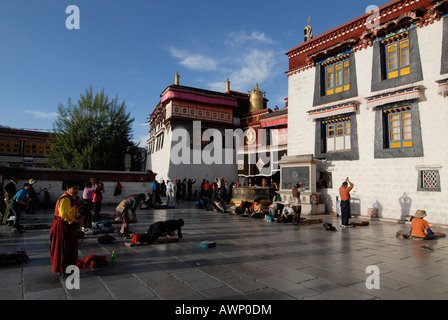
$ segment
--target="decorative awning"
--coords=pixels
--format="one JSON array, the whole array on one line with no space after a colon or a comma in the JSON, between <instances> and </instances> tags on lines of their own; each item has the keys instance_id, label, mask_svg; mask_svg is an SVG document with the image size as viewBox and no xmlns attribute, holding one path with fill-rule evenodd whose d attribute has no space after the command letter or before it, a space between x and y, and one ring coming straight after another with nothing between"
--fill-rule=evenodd
<instances>
[{"instance_id":1,"label":"decorative awning","mask_svg":"<svg viewBox=\"0 0 448 320\"><path fill-rule=\"evenodd\" d=\"M438 93L444 97L448 96L448 79L444 79L444 80L437 81L438 85Z\"/></svg>"},{"instance_id":2,"label":"decorative awning","mask_svg":"<svg viewBox=\"0 0 448 320\"><path fill-rule=\"evenodd\" d=\"M222 105L236 107L238 106L238 102L232 98L228 98L212 96L207 96L195 93L181 92L169 90L161 97L161 103L162 103L170 99L176 99L187 100L209 104L216 105Z\"/></svg>"},{"instance_id":3,"label":"decorative awning","mask_svg":"<svg viewBox=\"0 0 448 320\"><path fill-rule=\"evenodd\" d=\"M367 107L372 108L387 104L392 103L409 100L416 100L421 98L423 94L423 90L418 87L413 87L411 88L405 89L398 91L383 94L376 96L366 98L367 102Z\"/></svg>"},{"instance_id":4,"label":"decorative awning","mask_svg":"<svg viewBox=\"0 0 448 320\"><path fill-rule=\"evenodd\" d=\"M288 124L288 120L287 116L282 118L276 119L264 120L260 121L260 123L261 127L265 128L270 127L274 127Z\"/></svg>"},{"instance_id":5,"label":"decorative awning","mask_svg":"<svg viewBox=\"0 0 448 320\"><path fill-rule=\"evenodd\" d=\"M338 115L352 113L356 112L357 108L358 107L356 103L346 103L348 104L327 107L317 110L308 111L309 115L309 119L312 120L320 119Z\"/></svg>"}]
</instances>

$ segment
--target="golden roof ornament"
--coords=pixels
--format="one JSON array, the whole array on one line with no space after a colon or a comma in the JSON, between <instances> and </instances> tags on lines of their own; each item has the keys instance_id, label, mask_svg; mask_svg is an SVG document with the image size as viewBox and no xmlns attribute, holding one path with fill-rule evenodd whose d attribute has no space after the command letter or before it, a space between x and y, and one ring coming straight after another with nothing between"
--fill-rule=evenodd
<instances>
[{"instance_id":1,"label":"golden roof ornament","mask_svg":"<svg viewBox=\"0 0 448 320\"><path fill-rule=\"evenodd\" d=\"M311 16L309 16L307 25L304 30L304 35L305 33L304 40L305 42L313 38L313 31L311 25L310 27L310 22Z\"/></svg>"},{"instance_id":2,"label":"golden roof ornament","mask_svg":"<svg viewBox=\"0 0 448 320\"><path fill-rule=\"evenodd\" d=\"M230 83L231 83L229 79L230 78L227 78L226 85L226 93L229 93L230 91Z\"/></svg>"},{"instance_id":3,"label":"golden roof ornament","mask_svg":"<svg viewBox=\"0 0 448 320\"><path fill-rule=\"evenodd\" d=\"M263 101L264 95L263 90L258 88L258 83L257 83L250 93L250 103L249 112L253 112L263 110Z\"/></svg>"}]
</instances>

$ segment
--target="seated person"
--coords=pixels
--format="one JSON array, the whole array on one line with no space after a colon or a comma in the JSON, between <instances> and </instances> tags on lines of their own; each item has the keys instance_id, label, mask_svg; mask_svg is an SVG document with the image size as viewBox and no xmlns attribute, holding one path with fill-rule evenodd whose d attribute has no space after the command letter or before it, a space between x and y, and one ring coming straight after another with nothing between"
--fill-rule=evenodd
<instances>
[{"instance_id":1,"label":"seated person","mask_svg":"<svg viewBox=\"0 0 448 320\"><path fill-rule=\"evenodd\" d=\"M411 231L410 233L413 238L427 240L434 240L438 238L430 228L428 222L423 219L427 216L426 211L422 210L417 210L415 216L411 218Z\"/></svg>"},{"instance_id":2,"label":"seated person","mask_svg":"<svg viewBox=\"0 0 448 320\"><path fill-rule=\"evenodd\" d=\"M201 196L199 196L199 198L198 196L195 204L197 209L204 209L205 207L205 199Z\"/></svg>"},{"instance_id":3,"label":"seated person","mask_svg":"<svg viewBox=\"0 0 448 320\"><path fill-rule=\"evenodd\" d=\"M281 222L287 223L292 222L294 214L294 211L292 207L291 206L289 201L286 201L285 204L281 217Z\"/></svg>"},{"instance_id":4,"label":"seated person","mask_svg":"<svg viewBox=\"0 0 448 320\"><path fill-rule=\"evenodd\" d=\"M269 215L274 219L281 215L282 210L283 212L284 205L280 203L274 203L269 206Z\"/></svg>"},{"instance_id":5,"label":"seated person","mask_svg":"<svg viewBox=\"0 0 448 320\"><path fill-rule=\"evenodd\" d=\"M250 209L251 213L251 215L249 216L256 218L262 218L264 215L264 210L262 205L261 204L261 199L257 198L258 199L255 199L253 204Z\"/></svg>"},{"instance_id":6,"label":"seated person","mask_svg":"<svg viewBox=\"0 0 448 320\"><path fill-rule=\"evenodd\" d=\"M235 209L234 213L237 214L245 214L246 210L250 209L251 208L253 204L252 203L247 201L242 201L244 202L241 202L240 206Z\"/></svg>"}]
</instances>

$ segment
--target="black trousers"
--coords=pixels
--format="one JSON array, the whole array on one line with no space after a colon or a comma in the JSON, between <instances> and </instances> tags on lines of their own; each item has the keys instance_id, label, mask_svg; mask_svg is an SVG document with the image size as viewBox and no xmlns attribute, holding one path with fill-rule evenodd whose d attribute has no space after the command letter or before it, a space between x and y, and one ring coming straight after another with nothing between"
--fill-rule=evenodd
<instances>
[{"instance_id":1,"label":"black trousers","mask_svg":"<svg viewBox=\"0 0 448 320\"><path fill-rule=\"evenodd\" d=\"M342 200L341 203L341 224L344 225L349 225L349 219L351 218L350 209L350 200Z\"/></svg>"},{"instance_id":2,"label":"black trousers","mask_svg":"<svg viewBox=\"0 0 448 320\"><path fill-rule=\"evenodd\" d=\"M161 235L166 232L167 232L167 227L165 222L157 222L149 226L149 228L147 234L143 235L141 241L144 242L152 243L156 242Z\"/></svg>"}]
</instances>

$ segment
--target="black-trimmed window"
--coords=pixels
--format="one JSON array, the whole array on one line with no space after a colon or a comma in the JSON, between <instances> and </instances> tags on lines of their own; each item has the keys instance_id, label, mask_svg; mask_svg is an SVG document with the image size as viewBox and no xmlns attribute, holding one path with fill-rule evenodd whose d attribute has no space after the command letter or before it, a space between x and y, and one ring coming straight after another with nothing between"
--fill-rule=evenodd
<instances>
[{"instance_id":1,"label":"black-trimmed window","mask_svg":"<svg viewBox=\"0 0 448 320\"><path fill-rule=\"evenodd\" d=\"M387 134L387 138L386 143L388 148L404 148L413 146L412 137L412 115L410 106L402 106L404 107L388 109L383 110L385 118Z\"/></svg>"},{"instance_id":2,"label":"black-trimmed window","mask_svg":"<svg viewBox=\"0 0 448 320\"><path fill-rule=\"evenodd\" d=\"M351 151L351 121L350 117L346 117L333 120L327 120L322 122L323 125L325 125L326 149L326 153L345 152Z\"/></svg>"},{"instance_id":3,"label":"black-trimmed window","mask_svg":"<svg viewBox=\"0 0 448 320\"><path fill-rule=\"evenodd\" d=\"M384 78L390 79L395 78L406 75L411 73L410 58L410 45L409 34L410 33L406 32L398 36L393 37L387 40L382 41L384 52L386 73Z\"/></svg>"},{"instance_id":4,"label":"black-trimmed window","mask_svg":"<svg viewBox=\"0 0 448 320\"><path fill-rule=\"evenodd\" d=\"M423 157L423 151L421 127L418 102L412 100L381 106L376 108L375 121L374 155L375 159L382 158Z\"/></svg>"},{"instance_id":5,"label":"black-trimmed window","mask_svg":"<svg viewBox=\"0 0 448 320\"><path fill-rule=\"evenodd\" d=\"M336 59L336 61L332 61L322 64L325 69L325 95L331 95L345 91L348 91L350 88L350 61L347 54L345 57L340 59Z\"/></svg>"},{"instance_id":6,"label":"black-trimmed window","mask_svg":"<svg viewBox=\"0 0 448 320\"><path fill-rule=\"evenodd\" d=\"M350 50L340 53L336 53L332 56L327 57L327 58L316 63L316 71L314 97L313 105L316 106L341 100L352 98L358 96L355 57L354 53Z\"/></svg>"},{"instance_id":7,"label":"black-trimmed window","mask_svg":"<svg viewBox=\"0 0 448 320\"><path fill-rule=\"evenodd\" d=\"M317 159L336 160L358 160L359 158L358 148L357 125L356 117L355 113L336 116L316 120L316 135L315 156Z\"/></svg>"},{"instance_id":8,"label":"black-trimmed window","mask_svg":"<svg viewBox=\"0 0 448 320\"><path fill-rule=\"evenodd\" d=\"M423 76L417 32L416 28L405 23L395 34L374 41L373 49L372 76L371 88L372 92L410 84L423 80Z\"/></svg>"}]
</instances>

